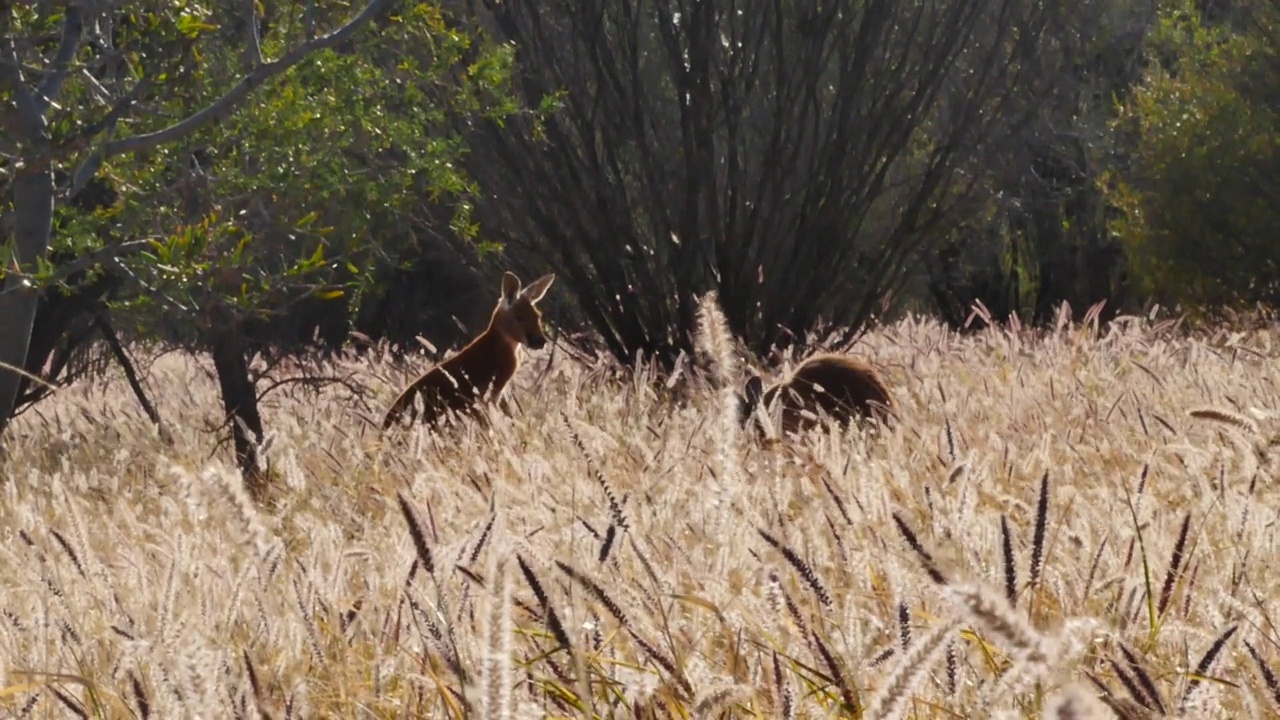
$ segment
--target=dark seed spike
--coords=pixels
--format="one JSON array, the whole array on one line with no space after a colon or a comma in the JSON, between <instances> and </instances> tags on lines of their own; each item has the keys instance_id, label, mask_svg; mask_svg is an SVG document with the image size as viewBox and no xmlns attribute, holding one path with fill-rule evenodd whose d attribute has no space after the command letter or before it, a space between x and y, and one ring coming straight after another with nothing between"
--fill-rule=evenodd
<instances>
[{"instance_id":1,"label":"dark seed spike","mask_svg":"<svg viewBox=\"0 0 1280 720\"><path fill-rule=\"evenodd\" d=\"M1121 642L1120 648L1128 664L1133 671L1136 680L1146 696L1162 714L1166 713L1164 702L1155 684L1150 676L1130 650Z\"/></svg>"},{"instance_id":2,"label":"dark seed spike","mask_svg":"<svg viewBox=\"0 0 1280 720\"><path fill-rule=\"evenodd\" d=\"M771 650L771 655L773 671L773 678L776 692L777 690L780 695L782 684L782 675L777 653L777 650Z\"/></svg>"},{"instance_id":3,"label":"dark seed spike","mask_svg":"<svg viewBox=\"0 0 1280 720\"><path fill-rule=\"evenodd\" d=\"M1184 517L1178 538L1175 544L1170 562L1162 587L1157 606L1157 612L1159 616L1163 617L1172 595L1175 583L1180 574L1183 560L1185 546L1189 530L1191 517L1189 511Z\"/></svg>"},{"instance_id":4,"label":"dark seed spike","mask_svg":"<svg viewBox=\"0 0 1280 720\"><path fill-rule=\"evenodd\" d=\"M611 523L608 527L606 531L605 537L598 555L598 562L603 563L607 560L617 535L618 525Z\"/></svg>"},{"instance_id":5,"label":"dark seed spike","mask_svg":"<svg viewBox=\"0 0 1280 720\"><path fill-rule=\"evenodd\" d=\"M516 564L520 566L521 574L525 574L525 581L538 600L538 604L547 616L547 625L559 646L571 650L572 646L568 640L568 633L564 632L564 626L552 606L543 585L534 571L520 554L516 552Z\"/></svg>"},{"instance_id":6,"label":"dark seed spike","mask_svg":"<svg viewBox=\"0 0 1280 720\"><path fill-rule=\"evenodd\" d=\"M947 585L947 580L936 567L933 558L924 548L915 534L899 514L895 511L892 516L899 531L912 549L922 561L925 571L934 582L940 585Z\"/></svg>"},{"instance_id":7,"label":"dark seed spike","mask_svg":"<svg viewBox=\"0 0 1280 720\"><path fill-rule=\"evenodd\" d=\"M785 608L795 624L802 631L807 643L810 634L810 630L799 608L786 590L779 586L778 590L783 599Z\"/></svg>"},{"instance_id":8,"label":"dark seed spike","mask_svg":"<svg viewBox=\"0 0 1280 720\"><path fill-rule=\"evenodd\" d=\"M567 431L574 444L582 454L587 464L590 475L595 479L605 495L613 524L617 525L619 529L625 531L630 527L622 510L622 506L612 488L596 465L577 431L573 428L567 414L562 411L561 416Z\"/></svg>"},{"instance_id":9,"label":"dark seed spike","mask_svg":"<svg viewBox=\"0 0 1280 720\"><path fill-rule=\"evenodd\" d=\"M15 715L16 717L25 718L30 716L34 707L41 699L41 693L36 690L31 696L22 706Z\"/></svg>"},{"instance_id":10,"label":"dark seed spike","mask_svg":"<svg viewBox=\"0 0 1280 720\"><path fill-rule=\"evenodd\" d=\"M419 562L428 574L434 574L435 567L433 558L426 538L425 527L417 512L403 492L397 492L397 498L417 553Z\"/></svg>"},{"instance_id":11,"label":"dark seed spike","mask_svg":"<svg viewBox=\"0 0 1280 720\"><path fill-rule=\"evenodd\" d=\"M1108 542L1108 538L1104 537L1103 541L1100 543L1091 563L1090 569L1085 582L1084 589L1081 597L1084 599L1088 597L1100 560L1101 555Z\"/></svg>"},{"instance_id":12,"label":"dark seed spike","mask_svg":"<svg viewBox=\"0 0 1280 720\"><path fill-rule=\"evenodd\" d=\"M833 500L842 517L847 524L853 524L844 502L839 496L827 477L824 474L822 481L824 487Z\"/></svg>"},{"instance_id":13,"label":"dark seed spike","mask_svg":"<svg viewBox=\"0 0 1280 720\"><path fill-rule=\"evenodd\" d=\"M653 585L656 592L662 592L663 585L660 580L655 570L647 557L636 542L634 536L630 536L630 545L637 558L640 562L642 568L645 572Z\"/></svg>"},{"instance_id":14,"label":"dark seed spike","mask_svg":"<svg viewBox=\"0 0 1280 720\"><path fill-rule=\"evenodd\" d=\"M657 663L665 670L668 674L691 698L694 694L692 686L682 673L678 671L673 661L650 644L629 627L626 627L627 632L638 645Z\"/></svg>"},{"instance_id":15,"label":"dark seed spike","mask_svg":"<svg viewBox=\"0 0 1280 720\"><path fill-rule=\"evenodd\" d=\"M1096 688L1103 694L1103 698L1108 701L1111 701L1115 699L1114 694L1109 687L1091 672L1085 671L1085 675Z\"/></svg>"},{"instance_id":16,"label":"dark seed spike","mask_svg":"<svg viewBox=\"0 0 1280 720\"><path fill-rule=\"evenodd\" d=\"M262 703L262 690L258 675L252 662L246 650L242 650L242 656L246 671L254 697L254 705L260 708Z\"/></svg>"},{"instance_id":17,"label":"dark seed spike","mask_svg":"<svg viewBox=\"0 0 1280 720\"><path fill-rule=\"evenodd\" d=\"M135 672L130 671L129 676L131 688L139 716L144 720L150 719L150 703L143 685L140 679Z\"/></svg>"},{"instance_id":18,"label":"dark seed spike","mask_svg":"<svg viewBox=\"0 0 1280 720\"><path fill-rule=\"evenodd\" d=\"M1145 708L1150 709L1154 709L1145 694L1132 677L1129 676L1120 665L1113 660L1107 659L1115 672L1117 677L1133 699Z\"/></svg>"},{"instance_id":19,"label":"dark seed spike","mask_svg":"<svg viewBox=\"0 0 1280 720\"><path fill-rule=\"evenodd\" d=\"M82 578L88 578L85 569L78 556L72 548L70 544L58 530L50 528L50 532L54 538L70 559Z\"/></svg>"},{"instance_id":20,"label":"dark seed spike","mask_svg":"<svg viewBox=\"0 0 1280 720\"><path fill-rule=\"evenodd\" d=\"M845 705L845 711L855 717L859 715L859 704L839 665L824 643L819 635L815 632L811 635L821 658L829 671Z\"/></svg>"},{"instance_id":21,"label":"dark seed spike","mask_svg":"<svg viewBox=\"0 0 1280 720\"><path fill-rule=\"evenodd\" d=\"M469 555L467 565L474 565L483 549L487 544L491 536L491 533L495 523L497 512L491 512L484 528L477 542L476 546Z\"/></svg>"},{"instance_id":22,"label":"dark seed spike","mask_svg":"<svg viewBox=\"0 0 1280 720\"><path fill-rule=\"evenodd\" d=\"M958 674L956 646L954 641L950 641L947 646L946 655L946 666L947 688L948 696L954 697L958 686L957 679Z\"/></svg>"},{"instance_id":23,"label":"dark seed spike","mask_svg":"<svg viewBox=\"0 0 1280 720\"><path fill-rule=\"evenodd\" d=\"M824 511L823 516L830 531L836 547L837 553L843 565L849 565L849 558L840 534L833 521L829 513Z\"/></svg>"},{"instance_id":24,"label":"dark seed spike","mask_svg":"<svg viewBox=\"0 0 1280 720\"><path fill-rule=\"evenodd\" d=\"M1017 589L1017 573L1011 537L1006 516L1002 514L1000 518L1002 552L1004 567L1005 592L1011 607L1016 607Z\"/></svg>"},{"instance_id":25,"label":"dark seed spike","mask_svg":"<svg viewBox=\"0 0 1280 720\"><path fill-rule=\"evenodd\" d=\"M898 617L899 631L901 646L904 652L908 649L911 641L910 620L910 614L909 609L905 602L901 601L898 604Z\"/></svg>"},{"instance_id":26,"label":"dark seed spike","mask_svg":"<svg viewBox=\"0 0 1280 720\"><path fill-rule=\"evenodd\" d=\"M789 686L784 679L776 651L773 651L774 680L781 717L786 718L791 718L793 713L793 709L792 705L793 701L792 694Z\"/></svg>"},{"instance_id":27,"label":"dark seed spike","mask_svg":"<svg viewBox=\"0 0 1280 720\"><path fill-rule=\"evenodd\" d=\"M1179 708L1184 712L1193 693L1199 687L1201 678L1207 674L1217 656L1230 638L1238 630L1238 625L1233 625L1220 636L1211 646L1198 663L1188 684Z\"/></svg>"},{"instance_id":28,"label":"dark seed spike","mask_svg":"<svg viewBox=\"0 0 1280 720\"><path fill-rule=\"evenodd\" d=\"M78 717L87 720L88 716L86 712L78 701L55 686L47 686L50 692L70 711Z\"/></svg>"},{"instance_id":29,"label":"dark seed spike","mask_svg":"<svg viewBox=\"0 0 1280 720\"><path fill-rule=\"evenodd\" d=\"M780 552L788 562L806 582L814 592L820 602L827 607L832 607L833 603L830 595L812 567L801 558L790 548L780 542L763 529L757 527L757 531L763 539Z\"/></svg>"},{"instance_id":30,"label":"dark seed spike","mask_svg":"<svg viewBox=\"0 0 1280 720\"><path fill-rule=\"evenodd\" d=\"M552 606L542 584L532 569L521 555L517 554L516 559L519 567L546 617L548 627L560 646L568 650L572 649L570 640L557 614Z\"/></svg>"},{"instance_id":31,"label":"dark seed spike","mask_svg":"<svg viewBox=\"0 0 1280 720\"><path fill-rule=\"evenodd\" d=\"M882 664L895 655L897 651L897 647L890 645L872 658L869 663L869 667L875 668Z\"/></svg>"},{"instance_id":32,"label":"dark seed spike","mask_svg":"<svg viewBox=\"0 0 1280 720\"><path fill-rule=\"evenodd\" d=\"M1184 600L1182 610L1182 614L1185 619L1189 614L1191 601L1194 596L1198 573L1198 571L1202 563L1198 562L1191 566L1191 570L1184 595Z\"/></svg>"},{"instance_id":33,"label":"dark seed spike","mask_svg":"<svg viewBox=\"0 0 1280 720\"><path fill-rule=\"evenodd\" d=\"M1032 586L1038 585L1043 567L1049 495L1049 471L1045 470L1040 483L1040 492L1037 506L1031 558L1031 566L1029 570L1030 582Z\"/></svg>"},{"instance_id":34,"label":"dark seed spike","mask_svg":"<svg viewBox=\"0 0 1280 720\"><path fill-rule=\"evenodd\" d=\"M1270 666L1265 661L1254 647L1247 641L1243 641L1249 653L1258 667L1260 673L1267 687L1271 694L1270 699L1273 705L1273 709L1280 711L1280 682Z\"/></svg>"},{"instance_id":35,"label":"dark seed spike","mask_svg":"<svg viewBox=\"0 0 1280 720\"><path fill-rule=\"evenodd\" d=\"M624 628L631 629L631 624L627 616L620 606L592 579L581 573L573 567L559 560L554 560L555 564L568 576L586 588L615 618Z\"/></svg>"},{"instance_id":36,"label":"dark seed spike","mask_svg":"<svg viewBox=\"0 0 1280 720\"><path fill-rule=\"evenodd\" d=\"M592 536L595 540L600 541L603 539L600 533L588 521L580 517L578 519L582 525Z\"/></svg>"},{"instance_id":37,"label":"dark seed spike","mask_svg":"<svg viewBox=\"0 0 1280 720\"><path fill-rule=\"evenodd\" d=\"M460 564L455 564L454 569L461 573L464 578L482 589L486 587L484 579L479 574Z\"/></svg>"}]
</instances>

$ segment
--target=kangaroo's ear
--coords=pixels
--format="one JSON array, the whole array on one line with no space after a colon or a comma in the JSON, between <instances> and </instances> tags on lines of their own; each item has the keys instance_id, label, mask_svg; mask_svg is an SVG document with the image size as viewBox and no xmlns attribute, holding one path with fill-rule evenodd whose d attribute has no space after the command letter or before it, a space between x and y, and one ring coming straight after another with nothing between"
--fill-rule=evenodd
<instances>
[{"instance_id":1,"label":"kangaroo's ear","mask_svg":"<svg viewBox=\"0 0 1280 720\"><path fill-rule=\"evenodd\" d=\"M525 298L532 304L538 303L545 295L555 278L555 274L548 274L539 278L533 282L522 291L521 295Z\"/></svg>"},{"instance_id":2,"label":"kangaroo's ear","mask_svg":"<svg viewBox=\"0 0 1280 720\"><path fill-rule=\"evenodd\" d=\"M521 288L521 283L517 276L508 271L504 273L502 283L502 297L510 304L515 302L519 295Z\"/></svg>"},{"instance_id":3,"label":"kangaroo's ear","mask_svg":"<svg viewBox=\"0 0 1280 720\"><path fill-rule=\"evenodd\" d=\"M754 409L759 403L763 394L763 381L758 375L754 375L747 380L744 387L745 393L745 398L750 408Z\"/></svg>"}]
</instances>

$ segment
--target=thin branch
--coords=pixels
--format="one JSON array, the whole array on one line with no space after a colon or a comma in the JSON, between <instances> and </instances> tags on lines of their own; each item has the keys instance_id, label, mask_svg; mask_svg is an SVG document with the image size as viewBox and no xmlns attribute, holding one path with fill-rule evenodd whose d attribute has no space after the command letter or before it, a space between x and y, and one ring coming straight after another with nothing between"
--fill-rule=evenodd
<instances>
[{"instance_id":1,"label":"thin branch","mask_svg":"<svg viewBox=\"0 0 1280 720\"><path fill-rule=\"evenodd\" d=\"M305 36L310 43L315 37L315 13L314 0L308 0L305 7L304 14Z\"/></svg>"},{"instance_id":2,"label":"thin branch","mask_svg":"<svg viewBox=\"0 0 1280 720\"><path fill-rule=\"evenodd\" d=\"M258 29L257 6L257 0L245 0L245 11L247 19L246 69L252 70L262 65L264 61L262 54Z\"/></svg>"},{"instance_id":3,"label":"thin branch","mask_svg":"<svg viewBox=\"0 0 1280 720\"><path fill-rule=\"evenodd\" d=\"M69 4L64 15L63 33L58 51L48 72L37 93L36 106L42 116L53 103L53 98L58 94L69 71L71 62L75 55L81 42L83 23L83 10L78 4Z\"/></svg>"},{"instance_id":4,"label":"thin branch","mask_svg":"<svg viewBox=\"0 0 1280 720\"><path fill-rule=\"evenodd\" d=\"M53 283L59 282L76 273L96 265L104 261L117 259L121 256L133 253L151 246L152 240L158 238L146 238L100 248L57 268L47 281ZM34 275L10 271L14 275L21 280L33 279ZM19 283L6 290L0 291L0 295L16 291L25 284Z\"/></svg>"},{"instance_id":5,"label":"thin branch","mask_svg":"<svg viewBox=\"0 0 1280 720\"><path fill-rule=\"evenodd\" d=\"M110 101L111 93L102 83L95 78L87 66L82 66L77 74L84 81L95 101L102 104L106 104Z\"/></svg>"},{"instance_id":6,"label":"thin branch","mask_svg":"<svg viewBox=\"0 0 1280 720\"><path fill-rule=\"evenodd\" d=\"M301 384L311 390L316 391L331 385L341 385L354 396L360 395L359 389L351 380L355 373L351 373L344 377L336 375L310 375L294 376L272 381L268 386L256 394L260 404L267 396L271 392L285 386L295 384Z\"/></svg>"},{"instance_id":7,"label":"thin branch","mask_svg":"<svg viewBox=\"0 0 1280 720\"><path fill-rule=\"evenodd\" d=\"M132 87L127 94L117 101L108 113L97 121L85 127L73 142L86 142L101 132L113 132L118 122L134 105L143 92L151 86L150 77L145 77ZM100 149L90 153L74 174L71 184L62 200L66 201L76 196L96 174L105 158Z\"/></svg>"},{"instance_id":8,"label":"thin branch","mask_svg":"<svg viewBox=\"0 0 1280 720\"><path fill-rule=\"evenodd\" d=\"M173 440L155 407L147 396L134 366L109 320L105 312L100 310L94 314L94 321L123 371L130 386L146 414L156 428L162 441L167 445L171 445Z\"/></svg>"},{"instance_id":9,"label":"thin branch","mask_svg":"<svg viewBox=\"0 0 1280 720\"><path fill-rule=\"evenodd\" d=\"M151 299L159 302L170 309L183 314L192 315L197 311L194 307L189 307L156 287L148 283L140 277L127 266L117 263L116 268L121 271L147 292ZM191 349L184 346L184 349Z\"/></svg>"},{"instance_id":10,"label":"thin branch","mask_svg":"<svg viewBox=\"0 0 1280 720\"><path fill-rule=\"evenodd\" d=\"M109 142L103 145L100 155L104 159L113 155L149 149L181 138L212 122L219 121L230 115L241 101L260 85L297 65L314 51L326 49L344 41L375 16L390 0L371 0L359 14L337 30L300 45L279 59L259 66L246 76L223 96L201 110L183 120L160 130Z\"/></svg>"}]
</instances>

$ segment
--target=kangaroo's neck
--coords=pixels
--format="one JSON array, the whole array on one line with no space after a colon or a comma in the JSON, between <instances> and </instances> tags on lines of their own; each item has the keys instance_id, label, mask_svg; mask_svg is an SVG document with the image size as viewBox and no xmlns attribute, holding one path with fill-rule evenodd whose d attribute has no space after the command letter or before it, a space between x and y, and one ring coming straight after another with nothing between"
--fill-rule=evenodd
<instances>
[{"instance_id":1,"label":"kangaroo's neck","mask_svg":"<svg viewBox=\"0 0 1280 720\"><path fill-rule=\"evenodd\" d=\"M482 334L475 338L469 345L467 349L474 348L473 352L482 353L492 358L509 357L516 358L516 344L499 332L492 322Z\"/></svg>"},{"instance_id":2,"label":"kangaroo's neck","mask_svg":"<svg viewBox=\"0 0 1280 720\"><path fill-rule=\"evenodd\" d=\"M456 356L446 363L447 371L459 370L477 390L484 390L496 385L500 391L514 373L518 364L517 346L498 331L492 322L487 329L459 352Z\"/></svg>"}]
</instances>

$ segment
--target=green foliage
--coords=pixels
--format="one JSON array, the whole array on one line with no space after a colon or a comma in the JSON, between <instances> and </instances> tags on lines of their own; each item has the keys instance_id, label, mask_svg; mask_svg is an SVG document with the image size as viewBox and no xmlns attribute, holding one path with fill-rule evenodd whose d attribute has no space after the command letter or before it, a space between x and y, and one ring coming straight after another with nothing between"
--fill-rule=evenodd
<instances>
[{"instance_id":1,"label":"green foliage","mask_svg":"<svg viewBox=\"0 0 1280 720\"><path fill-rule=\"evenodd\" d=\"M1208 24L1189 0L1177 0L1167 7L1148 41L1154 61L1143 84L1121 108L1117 127L1133 139L1130 164L1109 176L1113 202L1124 212L1111 226L1125 244L1137 279L1154 298L1200 308L1280 301L1280 203L1273 183L1280 166L1276 143L1280 120L1274 99L1280 86L1276 72L1276 6L1268 0L1246 0L1236 23Z\"/></svg>"},{"instance_id":2,"label":"green foliage","mask_svg":"<svg viewBox=\"0 0 1280 720\"><path fill-rule=\"evenodd\" d=\"M134 191L117 216L119 228L164 235L163 252L147 258L136 272L149 291L128 305L139 311L163 297L169 306L194 311L215 300L237 307L243 315L268 314L310 295L357 304L383 268L397 264L414 243L413 224L425 203L447 204L452 214L451 231L466 239L478 232L466 197L476 189L458 163L466 148L460 136L441 130L453 114L502 115L514 109L505 92L510 53L476 46L475 38L449 28L439 7L421 3L383 22L377 32L365 32L349 47L319 52L224 123L204 129L180 145L167 146L144 159L124 158L112 168ZM217 92L240 77L233 43L208 54L201 78ZM262 35L263 54L275 57L295 42L284 28Z\"/></svg>"},{"instance_id":3,"label":"green foliage","mask_svg":"<svg viewBox=\"0 0 1280 720\"><path fill-rule=\"evenodd\" d=\"M124 258L136 292L121 299L116 308L134 316L133 328L149 332L163 327L170 339L192 340L190 319L211 304L237 308L241 317L265 316L311 296L348 303L353 312L380 272L413 256L417 236L427 230L476 241L478 232L470 198L477 188L461 167L466 148L457 118L502 118L518 110L508 87L513 51L457 26L437 3L393 3L349 39L311 55L299 65L251 93L231 115L171 142L107 157L92 179L111 188L106 200L57 202L53 249L63 255L77 256L118 240L153 237L153 251ZM241 6L146 2L115 10L98 29L112 36L112 53L85 39L75 57L89 72L71 72L48 116L55 170L62 192L101 143L162 130L204 109L239 84L258 64ZM364 4L330 1L287 7L259 6L257 44L263 63L272 61L347 21ZM61 11L24 4L0 14L6 28L35 50L23 61L34 67L52 68L65 17ZM45 268L35 282L54 274Z\"/></svg>"}]
</instances>

